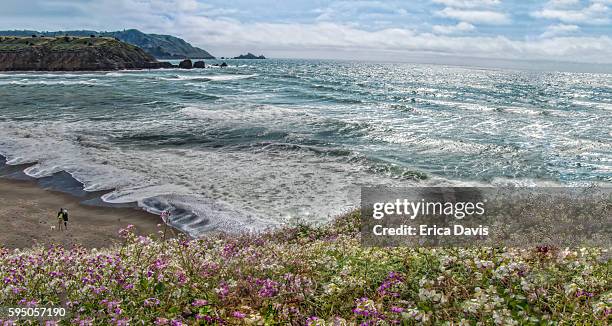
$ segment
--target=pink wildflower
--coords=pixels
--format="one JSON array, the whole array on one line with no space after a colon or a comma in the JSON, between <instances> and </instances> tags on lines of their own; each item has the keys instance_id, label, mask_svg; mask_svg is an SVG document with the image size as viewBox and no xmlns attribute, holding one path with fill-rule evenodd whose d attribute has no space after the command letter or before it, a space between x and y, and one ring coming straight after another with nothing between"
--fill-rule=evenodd
<instances>
[{"instance_id":1,"label":"pink wildflower","mask_svg":"<svg viewBox=\"0 0 612 326\"><path fill-rule=\"evenodd\" d=\"M203 299L198 299L196 300L191 304L195 307L199 307L203 306L208 305L208 301Z\"/></svg>"},{"instance_id":2,"label":"pink wildflower","mask_svg":"<svg viewBox=\"0 0 612 326\"><path fill-rule=\"evenodd\" d=\"M232 316L239 319L242 319L247 315L239 311L234 311L232 314Z\"/></svg>"}]
</instances>

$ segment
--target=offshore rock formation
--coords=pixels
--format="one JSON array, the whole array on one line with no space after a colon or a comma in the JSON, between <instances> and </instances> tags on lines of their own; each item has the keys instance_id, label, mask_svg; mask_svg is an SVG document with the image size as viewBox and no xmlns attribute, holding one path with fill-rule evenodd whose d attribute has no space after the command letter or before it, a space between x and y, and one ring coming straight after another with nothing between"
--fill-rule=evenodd
<instances>
[{"instance_id":1,"label":"offshore rock formation","mask_svg":"<svg viewBox=\"0 0 612 326\"><path fill-rule=\"evenodd\" d=\"M83 71L106 70L171 68L172 64L165 62L160 62L136 46L122 42L114 38L104 37L72 37L68 36L58 37L37 37L33 35L29 37L0 37L0 71L9 71L13 70L24 71L30 70L35 71Z\"/></svg>"},{"instance_id":2,"label":"offshore rock formation","mask_svg":"<svg viewBox=\"0 0 612 326\"><path fill-rule=\"evenodd\" d=\"M192 66L192 61L188 59L181 61L178 66L179 68L186 69L190 69L194 66Z\"/></svg>"},{"instance_id":3,"label":"offshore rock formation","mask_svg":"<svg viewBox=\"0 0 612 326\"><path fill-rule=\"evenodd\" d=\"M248 53L244 55L240 55L236 57L232 58L235 59L266 59L264 55L257 56L249 52L250 53Z\"/></svg>"}]
</instances>

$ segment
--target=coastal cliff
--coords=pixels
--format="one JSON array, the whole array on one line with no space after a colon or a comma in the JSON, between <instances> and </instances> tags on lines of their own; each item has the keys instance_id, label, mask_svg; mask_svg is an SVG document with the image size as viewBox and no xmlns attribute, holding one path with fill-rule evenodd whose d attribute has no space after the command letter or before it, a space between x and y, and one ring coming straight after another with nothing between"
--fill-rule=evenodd
<instances>
[{"instance_id":1,"label":"coastal cliff","mask_svg":"<svg viewBox=\"0 0 612 326\"><path fill-rule=\"evenodd\" d=\"M147 34L135 29L127 29L127 30L108 32L102 32L86 30L80 30L47 32L27 30L14 30L0 31L0 36L17 36L28 37L32 35L36 35L46 37L60 37L64 36L85 37L92 35L99 37L111 37L136 46L158 59L186 59L190 58L205 59L216 59L211 54L201 48L195 47L182 39L171 35Z\"/></svg>"},{"instance_id":2,"label":"coastal cliff","mask_svg":"<svg viewBox=\"0 0 612 326\"><path fill-rule=\"evenodd\" d=\"M110 37L73 37L69 36L57 37L0 37L0 71L73 71L159 68L172 67L171 63L159 62L152 56L137 47Z\"/></svg>"}]
</instances>

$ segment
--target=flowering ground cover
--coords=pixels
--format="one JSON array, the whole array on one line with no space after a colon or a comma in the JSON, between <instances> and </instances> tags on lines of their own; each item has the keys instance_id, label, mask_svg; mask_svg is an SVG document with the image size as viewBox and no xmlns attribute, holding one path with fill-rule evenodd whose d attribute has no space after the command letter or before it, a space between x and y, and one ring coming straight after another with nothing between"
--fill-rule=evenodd
<instances>
[{"instance_id":1,"label":"flowering ground cover","mask_svg":"<svg viewBox=\"0 0 612 326\"><path fill-rule=\"evenodd\" d=\"M59 324L96 325L214 325L218 324L289 325L387 325L438 324L459 325L531 325L554 324L607 325L612 317L611 263L605 257L608 249L586 248L572 250L544 247L528 249L476 248L472 249L378 248L363 247L360 243L358 212L338 218L330 225L318 227L300 225L253 235L211 235L199 240L175 239L163 241L161 235L135 236L130 228L120 231L126 242L121 246L102 250L87 250L82 248L40 247L19 251L0 250L0 306L65 305L73 316Z\"/></svg>"}]
</instances>

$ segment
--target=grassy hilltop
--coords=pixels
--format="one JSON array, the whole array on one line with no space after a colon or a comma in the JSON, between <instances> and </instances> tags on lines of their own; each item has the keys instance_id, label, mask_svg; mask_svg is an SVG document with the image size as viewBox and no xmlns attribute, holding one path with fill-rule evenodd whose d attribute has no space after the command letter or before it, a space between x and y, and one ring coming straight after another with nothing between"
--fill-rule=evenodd
<instances>
[{"instance_id":1,"label":"grassy hilltop","mask_svg":"<svg viewBox=\"0 0 612 326\"><path fill-rule=\"evenodd\" d=\"M47 47L53 50L59 51L64 50L70 50L83 49L92 46L98 47L109 46L122 46L122 43L113 38L107 37L34 37L30 36L26 37L20 36L0 36L1 51L21 50L25 50L32 46L39 47Z\"/></svg>"},{"instance_id":2,"label":"grassy hilltop","mask_svg":"<svg viewBox=\"0 0 612 326\"><path fill-rule=\"evenodd\" d=\"M137 47L110 37L73 37L69 36L55 37L25 37L5 36L0 38L0 70L38 70L61 71L133 69L144 68L157 68L160 64L157 60Z\"/></svg>"},{"instance_id":3,"label":"grassy hilltop","mask_svg":"<svg viewBox=\"0 0 612 326\"><path fill-rule=\"evenodd\" d=\"M158 59L215 59L212 55L203 49L193 46L181 38L169 35L152 34L144 33L135 29L128 29L120 31L102 32L86 30L59 31L47 32L27 30L16 30L0 31L0 36L22 36L39 35L49 37L60 37L66 35L80 37L87 37L91 35L98 37L109 37L116 38L124 42L140 47L146 52Z\"/></svg>"},{"instance_id":4,"label":"grassy hilltop","mask_svg":"<svg viewBox=\"0 0 612 326\"><path fill-rule=\"evenodd\" d=\"M39 247L22 251L0 250L0 302L7 306L65 304L73 314L69 323L84 325L152 325L245 325L415 325L549 325L607 325L612 317L611 262L603 258L605 250L595 248L575 250L541 247L528 250L498 248L450 249L403 248L373 248L360 246L359 214L350 214L327 226L319 227L298 226L267 232L257 236L211 235L199 240L174 239L163 241L160 236L146 237L134 235L129 227L119 232L126 241L122 246L103 250L88 250L81 248Z\"/></svg>"}]
</instances>

